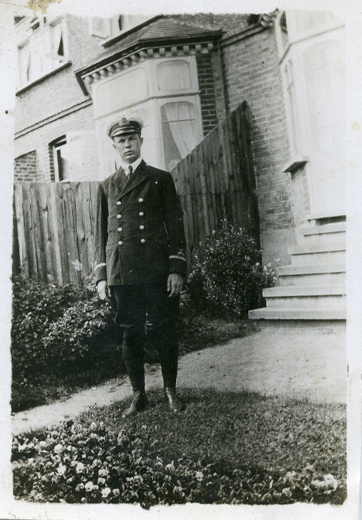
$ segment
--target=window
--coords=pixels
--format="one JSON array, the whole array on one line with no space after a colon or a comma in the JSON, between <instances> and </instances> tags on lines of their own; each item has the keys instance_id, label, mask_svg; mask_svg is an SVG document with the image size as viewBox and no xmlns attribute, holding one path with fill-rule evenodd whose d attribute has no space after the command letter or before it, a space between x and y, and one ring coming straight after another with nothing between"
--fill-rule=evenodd
<instances>
[{"instance_id":1,"label":"window","mask_svg":"<svg viewBox=\"0 0 362 520\"><path fill-rule=\"evenodd\" d=\"M97 158L97 143L94 131L85 131L81 132L75 131L71 131L59 138L51 144L54 167L54 181L61 182L69 181L73 182L88 181L94 179L94 168L98 169Z\"/></svg>"},{"instance_id":2,"label":"window","mask_svg":"<svg viewBox=\"0 0 362 520\"><path fill-rule=\"evenodd\" d=\"M69 181L70 177L69 145L67 143L66 137L65 135L53 144L53 154L54 166L55 178L56 182Z\"/></svg>"},{"instance_id":3,"label":"window","mask_svg":"<svg viewBox=\"0 0 362 520\"><path fill-rule=\"evenodd\" d=\"M27 85L58 68L68 61L67 51L66 28L64 19L50 19L46 17L33 18L28 24L28 28L27 32L29 35L26 39L22 41L18 47L19 65L19 88Z\"/></svg>"},{"instance_id":4,"label":"window","mask_svg":"<svg viewBox=\"0 0 362 520\"><path fill-rule=\"evenodd\" d=\"M90 29L90 34L93 36L97 36L101 38L108 38L111 34L111 20L106 18L98 17L93 17L89 19Z\"/></svg>"}]
</instances>

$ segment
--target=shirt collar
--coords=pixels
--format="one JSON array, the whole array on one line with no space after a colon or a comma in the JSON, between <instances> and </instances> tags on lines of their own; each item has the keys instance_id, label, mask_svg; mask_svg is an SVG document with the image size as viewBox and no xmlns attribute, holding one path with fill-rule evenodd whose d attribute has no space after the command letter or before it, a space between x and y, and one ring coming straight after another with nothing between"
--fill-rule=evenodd
<instances>
[{"instance_id":1,"label":"shirt collar","mask_svg":"<svg viewBox=\"0 0 362 520\"><path fill-rule=\"evenodd\" d=\"M120 164L126 175L128 176L129 168L129 166L132 166L133 173L142 161L142 157L140 156L137 160L130 164L128 163L124 163L122 160Z\"/></svg>"}]
</instances>

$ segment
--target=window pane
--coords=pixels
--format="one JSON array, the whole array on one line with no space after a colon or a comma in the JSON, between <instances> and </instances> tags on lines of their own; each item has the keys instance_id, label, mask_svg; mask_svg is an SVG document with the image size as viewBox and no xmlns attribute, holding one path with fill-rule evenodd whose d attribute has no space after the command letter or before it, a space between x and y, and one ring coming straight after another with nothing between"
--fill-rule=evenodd
<instances>
[{"instance_id":1,"label":"window pane","mask_svg":"<svg viewBox=\"0 0 362 520\"><path fill-rule=\"evenodd\" d=\"M54 58L57 56L64 56L64 45L62 33L62 25L61 23L57 23L56 25L51 26L51 49L52 57Z\"/></svg>"},{"instance_id":2,"label":"window pane","mask_svg":"<svg viewBox=\"0 0 362 520\"><path fill-rule=\"evenodd\" d=\"M196 123L194 115L194 107L192 103L186 102L175 102L171 103L167 103L161 107L161 112L162 128L164 151L166 168L171 169L194 149L197 144L196 129Z\"/></svg>"},{"instance_id":3,"label":"window pane","mask_svg":"<svg viewBox=\"0 0 362 520\"><path fill-rule=\"evenodd\" d=\"M96 105L95 107L97 116L104 115L111 113L118 109L120 110L134 103L148 99L148 80L145 69L143 67L139 67L100 85L98 88L96 96Z\"/></svg>"},{"instance_id":4,"label":"window pane","mask_svg":"<svg viewBox=\"0 0 362 520\"><path fill-rule=\"evenodd\" d=\"M164 62L157 66L158 90L161 92L170 92L190 90L191 88L191 82L190 67L189 63L183 60L174 60L172 61Z\"/></svg>"},{"instance_id":5,"label":"window pane","mask_svg":"<svg viewBox=\"0 0 362 520\"><path fill-rule=\"evenodd\" d=\"M58 177L59 181L69 180L70 178L70 167L69 158L67 155L67 145L63 145L62 147L56 149L56 156L57 160L56 161Z\"/></svg>"},{"instance_id":6,"label":"window pane","mask_svg":"<svg viewBox=\"0 0 362 520\"><path fill-rule=\"evenodd\" d=\"M20 48L19 49L19 64L20 80L21 84L26 84L29 80L29 61L30 57L29 48L29 44L27 44Z\"/></svg>"},{"instance_id":7,"label":"window pane","mask_svg":"<svg viewBox=\"0 0 362 520\"><path fill-rule=\"evenodd\" d=\"M186 120L193 119L195 118L194 111L194 107L191 103L185 102L181 102L177 104L178 106L178 119L181 120Z\"/></svg>"}]
</instances>

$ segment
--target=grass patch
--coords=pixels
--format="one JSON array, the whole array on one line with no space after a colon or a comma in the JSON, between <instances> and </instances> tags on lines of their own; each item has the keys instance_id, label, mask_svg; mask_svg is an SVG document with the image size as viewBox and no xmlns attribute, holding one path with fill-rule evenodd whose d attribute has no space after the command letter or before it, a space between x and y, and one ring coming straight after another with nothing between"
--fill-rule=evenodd
<instances>
[{"instance_id":1,"label":"grass patch","mask_svg":"<svg viewBox=\"0 0 362 520\"><path fill-rule=\"evenodd\" d=\"M107 407L93 407L74 422L70 421L56 428L16 436L13 447L14 493L18 498L41 502L98 503L139 503L146 508L158 504L170 504L191 502L215 504L282 504L301 502L341 504L346 499L346 411L344 405L323 405L274 397L263 397L256 394L192 390L185 390L182 394L187 409L178 415L172 414L162 403L162 391L149 392L149 408L134 417L122 419L122 411L129 405L127 401Z\"/></svg>"},{"instance_id":2,"label":"grass patch","mask_svg":"<svg viewBox=\"0 0 362 520\"><path fill-rule=\"evenodd\" d=\"M108 380L127 374L120 349L122 339L120 331L117 343L112 337L107 345L102 346L99 357L95 351L91 360L86 358L80 363L70 364L67 373L54 371L52 366L49 367L49 374L45 371L34 379L14 379L12 385L12 409L15 413L45 404L49 404L57 400L66 399L75 392L104 383ZM181 316L179 323L180 349L180 356L212 346L224 343L234 338L243 337L256 331L255 325L247 321L229 321L221 319L214 319L206 315L184 312ZM145 361L149 364L154 364L158 362L158 354L153 348L146 351Z\"/></svg>"}]
</instances>

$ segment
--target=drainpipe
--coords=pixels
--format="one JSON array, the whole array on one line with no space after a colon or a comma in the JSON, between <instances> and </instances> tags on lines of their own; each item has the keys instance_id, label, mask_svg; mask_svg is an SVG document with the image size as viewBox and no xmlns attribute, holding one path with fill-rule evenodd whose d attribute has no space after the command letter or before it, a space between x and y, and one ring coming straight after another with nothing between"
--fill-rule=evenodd
<instances>
[{"instance_id":1,"label":"drainpipe","mask_svg":"<svg viewBox=\"0 0 362 520\"><path fill-rule=\"evenodd\" d=\"M224 102L224 109L225 117L227 117L228 113L229 113L227 95L226 90L225 75L224 77L225 70L223 57L223 53L222 49L221 42L219 39L217 43L220 58L221 72L221 85L222 95Z\"/></svg>"}]
</instances>

